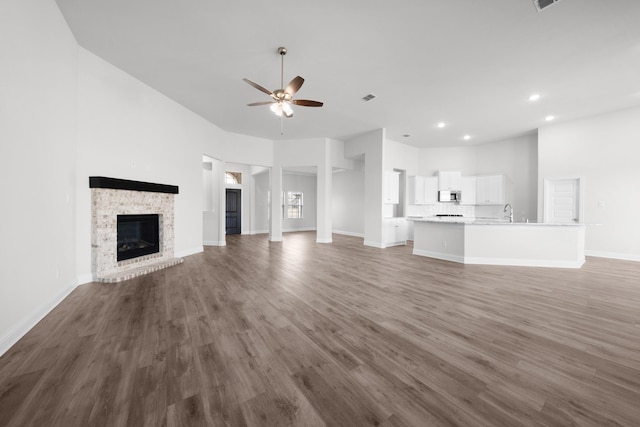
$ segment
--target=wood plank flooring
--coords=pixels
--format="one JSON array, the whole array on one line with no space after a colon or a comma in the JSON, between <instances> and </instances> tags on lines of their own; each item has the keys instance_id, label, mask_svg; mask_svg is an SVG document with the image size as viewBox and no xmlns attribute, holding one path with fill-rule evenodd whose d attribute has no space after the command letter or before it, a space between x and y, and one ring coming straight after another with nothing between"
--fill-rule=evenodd
<instances>
[{"instance_id":1,"label":"wood plank flooring","mask_svg":"<svg viewBox=\"0 0 640 427\"><path fill-rule=\"evenodd\" d=\"M590 258L581 270L463 265L411 255L411 246L383 250L362 246L362 239L334 234L334 244L316 244L315 233L290 233L282 243L269 243L265 236L227 236L227 247L207 247L204 253L188 257L182 265L117 284L88 284L79 287L0 359L0 426L431 426L640 426L640 263Z\"/></svg>"}]
</instances>

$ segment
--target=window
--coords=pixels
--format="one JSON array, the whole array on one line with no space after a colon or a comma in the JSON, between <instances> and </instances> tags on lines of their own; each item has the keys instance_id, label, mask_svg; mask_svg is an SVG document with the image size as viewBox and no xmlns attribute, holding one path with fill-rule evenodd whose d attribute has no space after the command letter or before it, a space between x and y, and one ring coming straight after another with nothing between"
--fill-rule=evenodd
<instances>
[{"instance_id":1,"label":"window","mask_svg":"<svg viewBox=\"0 0 640 427\"><path fill-rule=\"evenodd\" d=\"M226 184L242 184L242 174L239 172L232 172L226 171L225 174L225 180Z\"/></svg>"},{"instance_id":2,"label":"window","mask_svg":"<svg viewBox=\"0 0 640 427\"><path fill-rule=\"evenodd\" d=\"M284 201L285 203L283 216L287 219L303 219L303 192L285 192L284 196Z\"/></svg>"}]
</instances>

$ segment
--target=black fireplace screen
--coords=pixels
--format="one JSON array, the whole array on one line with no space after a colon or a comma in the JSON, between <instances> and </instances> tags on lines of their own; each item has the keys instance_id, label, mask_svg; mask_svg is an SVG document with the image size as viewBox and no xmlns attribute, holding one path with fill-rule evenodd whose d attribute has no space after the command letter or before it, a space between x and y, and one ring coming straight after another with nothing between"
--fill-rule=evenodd
<instances>
[{"instance_id":1,"label":"black fireplace screen","mask_svg":"<svg viewBox=\"0 0 640 427\"><path fill-rule=\"evenodd\" d=\"M117 215L117 261L120 261L160 252L159 231L159 214L144 214L142 215Z\"/></svg>"}]
</instances>

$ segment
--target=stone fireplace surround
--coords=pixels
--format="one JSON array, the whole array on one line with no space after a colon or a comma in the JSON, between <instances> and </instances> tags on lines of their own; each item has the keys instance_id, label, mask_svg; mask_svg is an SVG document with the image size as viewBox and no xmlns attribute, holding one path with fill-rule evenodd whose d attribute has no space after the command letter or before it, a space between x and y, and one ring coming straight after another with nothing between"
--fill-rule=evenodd
<instances>
[{"instance_id":1,"label":"stone fireplace surround","mask_svg":"<svg viewBox=\"0 0 640 427\"><path fill-rule=\"evenodd\" d=\"M184 262L181 258L174 258L174 199L179 190L176 186L102 177L90 177L89 182L92 195L92 266L93 281L111 283L126 280ZM159 214L160 252L118 262L117 257L117 217L119 215L138 214Z\"/></svg>"}]
</instances>

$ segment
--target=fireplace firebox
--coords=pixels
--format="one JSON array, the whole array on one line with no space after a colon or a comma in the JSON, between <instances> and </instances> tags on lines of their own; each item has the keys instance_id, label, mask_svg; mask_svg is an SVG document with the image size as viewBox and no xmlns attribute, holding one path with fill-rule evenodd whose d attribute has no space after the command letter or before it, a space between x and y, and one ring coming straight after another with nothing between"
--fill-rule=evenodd
<instances>
[{"instance_id":1,"label":"fireplace firebox","mask_svg":"<svg viewBox=\"0 0 640 427\"><path fill-rule=\"evenodd\" d=\"M160 252L159 219L159 214L140 214L136 215L117 215L117 261L121 261L152 254Z\"/></svg>"}]
</instances>

